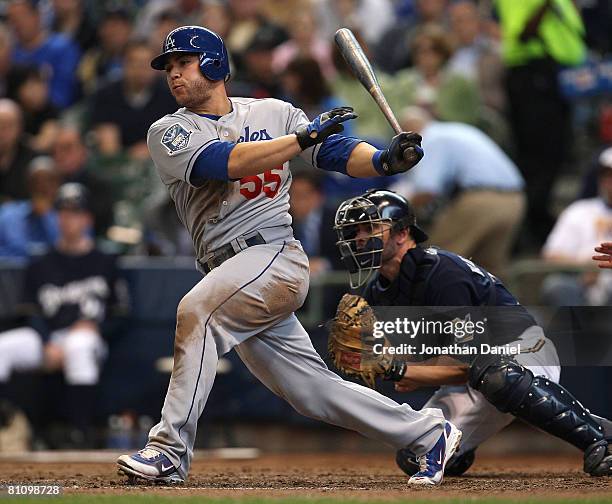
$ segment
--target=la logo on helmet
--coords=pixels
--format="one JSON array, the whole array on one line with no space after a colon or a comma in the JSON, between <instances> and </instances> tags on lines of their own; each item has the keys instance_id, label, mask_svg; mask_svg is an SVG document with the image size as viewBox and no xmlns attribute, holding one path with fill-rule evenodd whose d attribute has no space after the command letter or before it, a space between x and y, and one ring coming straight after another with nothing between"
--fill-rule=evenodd
<instances>
[{"instance_id":1,"label":"la logo on helmet","mask_svg":"<svg viewBox=\"0 0 612 504\"><path fill-rule=\"evenodd\" d=\"M169 36L166 42L166 45L165 50L176 47L175 46L175 41L173 37L171 36Z\"/></svg>"}]
</instances>

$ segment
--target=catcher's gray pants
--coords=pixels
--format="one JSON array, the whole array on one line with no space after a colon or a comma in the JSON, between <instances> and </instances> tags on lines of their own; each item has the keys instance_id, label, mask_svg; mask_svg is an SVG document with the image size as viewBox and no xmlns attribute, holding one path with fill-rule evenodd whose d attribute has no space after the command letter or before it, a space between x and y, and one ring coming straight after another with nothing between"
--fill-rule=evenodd
<instances>
[{"instance_id":1,"label":"catcher's gray pants","mask_svg":"<svg viewBox=\"0 0 612 504\"><path fill-rule=\"evenodd\" d=\"M427 408L438 408L442 410L446 419L450 421L463 432L462 441L458 453L464 453L476 448L485 441L511 423L515 417L508 413L503 413L485 399L483 395L468 385L459 385L455 386L443 386L432 396L425 406ZM545 337L543 330L538 326L532 326L523 333L518 340L508 345L516 346L520 343L522 349L534 348L541 339L546 343L539 351L523 353L516 356L516 361L528 369L536 376L543 376L554 382L558 383L560 378L560 368L558 356L553 342Z\"/></svg>"},{"instance_id":2,"label":"catcher's gray pants","mask_svg":"<svg viewBox=\"0 0 612 504\"><path fill-rule=\"evenodd\" d=\"M218 358L234 347L250 371L272 391L289 402L296 410L304 415L353 430L396 448L408 448L418 456L431 449L442 433L444 418L440 410L430 409L415 411L407 404L401 405L371 389L343 380L328 369L313 347L307 334L292 312L303 304L309 284L308 261L297 240L286 243L259 245L248 248L225 262L202 279L180 302L177 314L174 366L160 421L150 432L148 445L165 453L183 476L187 476L192 458L197 424L214 381Z\"/></svg>"}]
</instances>

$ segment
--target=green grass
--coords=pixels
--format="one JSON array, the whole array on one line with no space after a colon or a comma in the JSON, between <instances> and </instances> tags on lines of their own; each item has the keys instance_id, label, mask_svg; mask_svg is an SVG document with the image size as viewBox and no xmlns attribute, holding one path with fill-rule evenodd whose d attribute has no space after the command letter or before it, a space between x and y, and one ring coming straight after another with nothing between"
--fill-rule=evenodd
<instances>
[{"instance_id":1,"label":"green grass","mask_svg":"<svg viewBox=\"0 0 612 504\"><path fill-rule=\"evenodd\" d=\"M116 504L189 504L193 503L212 504L362 504L366 502L373 504L396 504L401 501L410 504L539 504L566 504L570 503L607 504L612 503L612 498L599 497L579 499L575 498L541 498L511 499L486 497L464 498L447 498L415 499L408 494L404 501L394 500L367 499L323 498L318 497L308 498L296 498L292 497L276 498L272 497L268 498L245 497L231 498L215 498L191 496L129 495L71 495L67 496L36 498L14 498L15 502L60 504Z\"/></svg>"}]
</instances>

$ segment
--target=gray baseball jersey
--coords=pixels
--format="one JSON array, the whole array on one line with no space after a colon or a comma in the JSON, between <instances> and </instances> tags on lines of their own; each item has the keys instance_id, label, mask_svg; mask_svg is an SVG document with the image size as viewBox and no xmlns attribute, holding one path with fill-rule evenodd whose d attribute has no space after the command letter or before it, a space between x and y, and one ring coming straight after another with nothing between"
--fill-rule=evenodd
<instances>
[{"instance_id":1,"label":"gray baseball jersey","mask_svg":"<svg viewBox=\"0 0 612 504\"><path fill-rule=\"evenodd\" d=\"M150 127L147 140L150 152L161 178L175 203L179 217L192 236L197 257L200 261L209 253L239 236L258 230L276 229L281 237L291 237L291 218L288 212L290 177L288 162L259 175L249 176L236 181L209 180L201 187L194 187L189 180L196 158L207 146L216 141L238 142L268 140L291 133L300 125L309 122L304 112L283 101L272 99L232 98L232 111L217 120L202 116L183 108L174 113L165 116ZM314 164L313 149L303 152L304 158Z\"/></svg>"}]
</instances>

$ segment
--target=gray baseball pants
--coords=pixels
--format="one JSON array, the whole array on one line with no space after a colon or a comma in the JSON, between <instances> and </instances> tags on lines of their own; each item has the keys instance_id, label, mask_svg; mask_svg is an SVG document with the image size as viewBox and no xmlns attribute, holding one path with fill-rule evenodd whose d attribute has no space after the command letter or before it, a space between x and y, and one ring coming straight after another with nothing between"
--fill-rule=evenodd
<instances>
[{"instance_id":1,"label":"gray baseball pants","mask_svg":"<svg viewBox=\"0 0 612 504\"><path fill-rule=\"evenodd\" d=\"M298 241L260 245L248 248L226 261L203 278L181 301L178 306L173 369L160 422L150 430L148 446L157 449L167 455L183 477L188 474L192 458L198 420L203 411L215 377L218 359L234 347L250 371L273 392L286 400L301 414L352 430L396 448L409 448L417 457L431 449L442 433L445 420L440 410L432 408L415 411L407 404L399 404L375 391L360 385L345 381L329 370L312 345L309 337L293 313L303 304L309 285L308 260Z\"/></svg>"}]
</instances>

